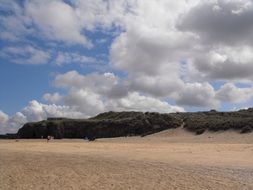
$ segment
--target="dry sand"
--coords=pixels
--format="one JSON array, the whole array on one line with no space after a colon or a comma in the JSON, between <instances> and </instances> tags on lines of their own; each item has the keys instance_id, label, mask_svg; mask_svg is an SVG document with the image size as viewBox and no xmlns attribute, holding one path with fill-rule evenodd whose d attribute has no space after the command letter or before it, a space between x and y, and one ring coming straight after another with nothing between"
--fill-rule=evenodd
<instances>
[{"instance_id":1,"label":"dry sand","mask_svg":"<svg viewBox=\"0 0 253 190\"><path fill-rule=\"evenodd\" d=\"M103 189L114 190L126 189L183 190L234 190L253 190L253 134L249 134L241 135L234 132L214 133L208 133L198 136L193 135L180 129L161 132L144 138L139 137L135 137L108 139L99 139L94 142L89 142L82 140L53 140L48 143L44 140L20 140L17 142L14 140L0 140L0 189L18 189L22 190L35 189Z\"/></svg>"}]
</instances>

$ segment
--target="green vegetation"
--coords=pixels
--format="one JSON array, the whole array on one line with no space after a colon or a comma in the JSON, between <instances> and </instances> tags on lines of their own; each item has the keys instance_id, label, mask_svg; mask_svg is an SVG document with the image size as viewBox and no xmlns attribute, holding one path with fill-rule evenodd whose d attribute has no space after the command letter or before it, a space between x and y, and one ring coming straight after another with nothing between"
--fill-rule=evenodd
<instances>
[{"instance_id":1,"label":"green vegetation","mask_svg":"<svg viewBox=\"0 0 253 190\"><path fill-rule=\"evenodd\" d=\"M253 113L252 109L248 109L250 110L242 110L235 112L212 112L214 111L209 112L187 113L182 113L181 116L185 123L185 128L189 130L190 131L198 133L196 134L201 134L205 131L207 130L212 131L223 131L227 130L232 129L244 132L250 132L253 127Z\"/></svg>"},{"instance_id":2,"label":"green vegetation","mask_svg":"<svg viewBox=\"0 0 253 190\"><path fill-rule=\"evenodd\" d=\"M102 138L139 135L140 136L144 136L161 131L166 129L175 128L182 126L188 130L198 135L200 135L207 130L212 131L222 131L230 129L236 130L242 133L250 133L253 129L253 108L246 110L242 110L235 112L219 112L212 110L209 112L183 113L159 114L161 113L148 112L144 113L140 112L110 112L102 113L92 118L86 119L51 118L43 121L25 124L18 132L18 136L21 138L44 138L49 135L58 138L83 138L87 137L92 138Z\"/></svg>"}]
</instances>

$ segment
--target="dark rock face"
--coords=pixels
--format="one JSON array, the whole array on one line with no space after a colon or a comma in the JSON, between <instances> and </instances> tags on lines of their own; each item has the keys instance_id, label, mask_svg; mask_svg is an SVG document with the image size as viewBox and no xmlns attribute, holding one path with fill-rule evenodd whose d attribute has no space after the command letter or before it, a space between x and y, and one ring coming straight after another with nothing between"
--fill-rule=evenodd
<instances>
[{"instance_id":1,"label":"dark rock face","mask_svg":"<svg viewBox=\"0 0 253 190\"><path fill-rule=\"evenodd\" d=\"M55 138L82 138L86 137L95 138L103 138L114 137L127 136L140 135L145 136L145 135L161 131L166 129L178 127L181 125L182 121L180 118L175 117L168 114L148 113L134 112L108 112L99 115L93 118L81 120L81 119L53 119L32 123L28 123L23 126L18 132L18 136L21 138L44 138L49 135Z\"/></svg>"},{"instance_id":2,"label":"dark rock face","mask_svg":"<svg viewBox=\"0 0 253 190\"><path fill-rule=\"evenodd\" d=\"M7 135L1 134L0 137L0 139L8 139Z\"/></svg>"},{"instance_id":3,"label":"dark rock face","mask_svg":"<svg viewBox=\"0 0 253 190\"><path fill-rule=\"evenodd\" d=\"M17 136L20 138L46 138L48 135L58 139L63 138L83 138L88 137L89 139L100 138L104 138L126 136L144 136L158 132L166 129L175 128L182 126L193 133L200 135L207 130L216 131L232 129L237 130L242 133L245 133L253 131L253 109L249 109L247 110L241 110L237 112L219 112L215 111L190 113L178 113L164 114L145 112L147 113L137 112L108 112L100 114L95 117L88 119L78 119L56 118L52 118L43 121L25 124L22 128L19 129Z\"/></svg>"},{"instance_id":4,"label":"dark rock face","mask_svg":"<svg viewBox=\"0 0 253 190\"><path fill-rule=\"evenodd\" d=\"M17 134L7 133L8 134L0 135L0 139L16 139L17 138Z\"/></svg>"}]
</instances>

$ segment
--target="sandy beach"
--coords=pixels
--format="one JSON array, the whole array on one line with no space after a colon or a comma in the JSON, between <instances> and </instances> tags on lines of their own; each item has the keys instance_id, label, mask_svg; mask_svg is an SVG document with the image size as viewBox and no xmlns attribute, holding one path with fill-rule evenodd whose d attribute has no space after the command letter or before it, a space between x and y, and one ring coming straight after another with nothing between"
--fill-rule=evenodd
<instances>
[{"instance_id":1,"label":"sandy beach","mask_svg":"<svg viewBox=\"0 0 253 190\"><path fill-rule=\"evenodd\" d=\"M180 129L164 131L147 137L134 137L107 139L99 139L93 142L72 139L53 140L48 143L44 140L0 140L0 189L6 190L19 189L88 189L113 189L117 190L124 189L133 189L196 190L200 189L229 190L253 190L253 134L247 134L241 135L234 132L212 133L205 133L199 137Z\"/></svg>"}]
</instances>

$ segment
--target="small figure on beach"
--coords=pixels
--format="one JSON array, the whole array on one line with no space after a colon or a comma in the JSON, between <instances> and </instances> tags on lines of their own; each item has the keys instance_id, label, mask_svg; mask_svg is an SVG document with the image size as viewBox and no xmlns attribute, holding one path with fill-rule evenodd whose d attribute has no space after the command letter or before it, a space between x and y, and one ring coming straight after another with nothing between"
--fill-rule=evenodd
<instances>
[{"instance_id":1,"label":"small figure on beach","mask_svg":"<svg viewBox=\"0 0 253 190\"><path fill-rule=\"evenodd\" d=\"M51 136L47 136L47 142L49 142L50 141L52 137Z\"/></svg>"},{"instance_id":2,"label":"small figure on beach","mask_svg":"<svg viewBox=\"0 0 253 190\"><path fill-rule=\"evenodd\" d=\"M95 136L87 135L87 136L83 138L86 140L91 141L95 141L96 137Z\"/></svg>"}]
</instances>

